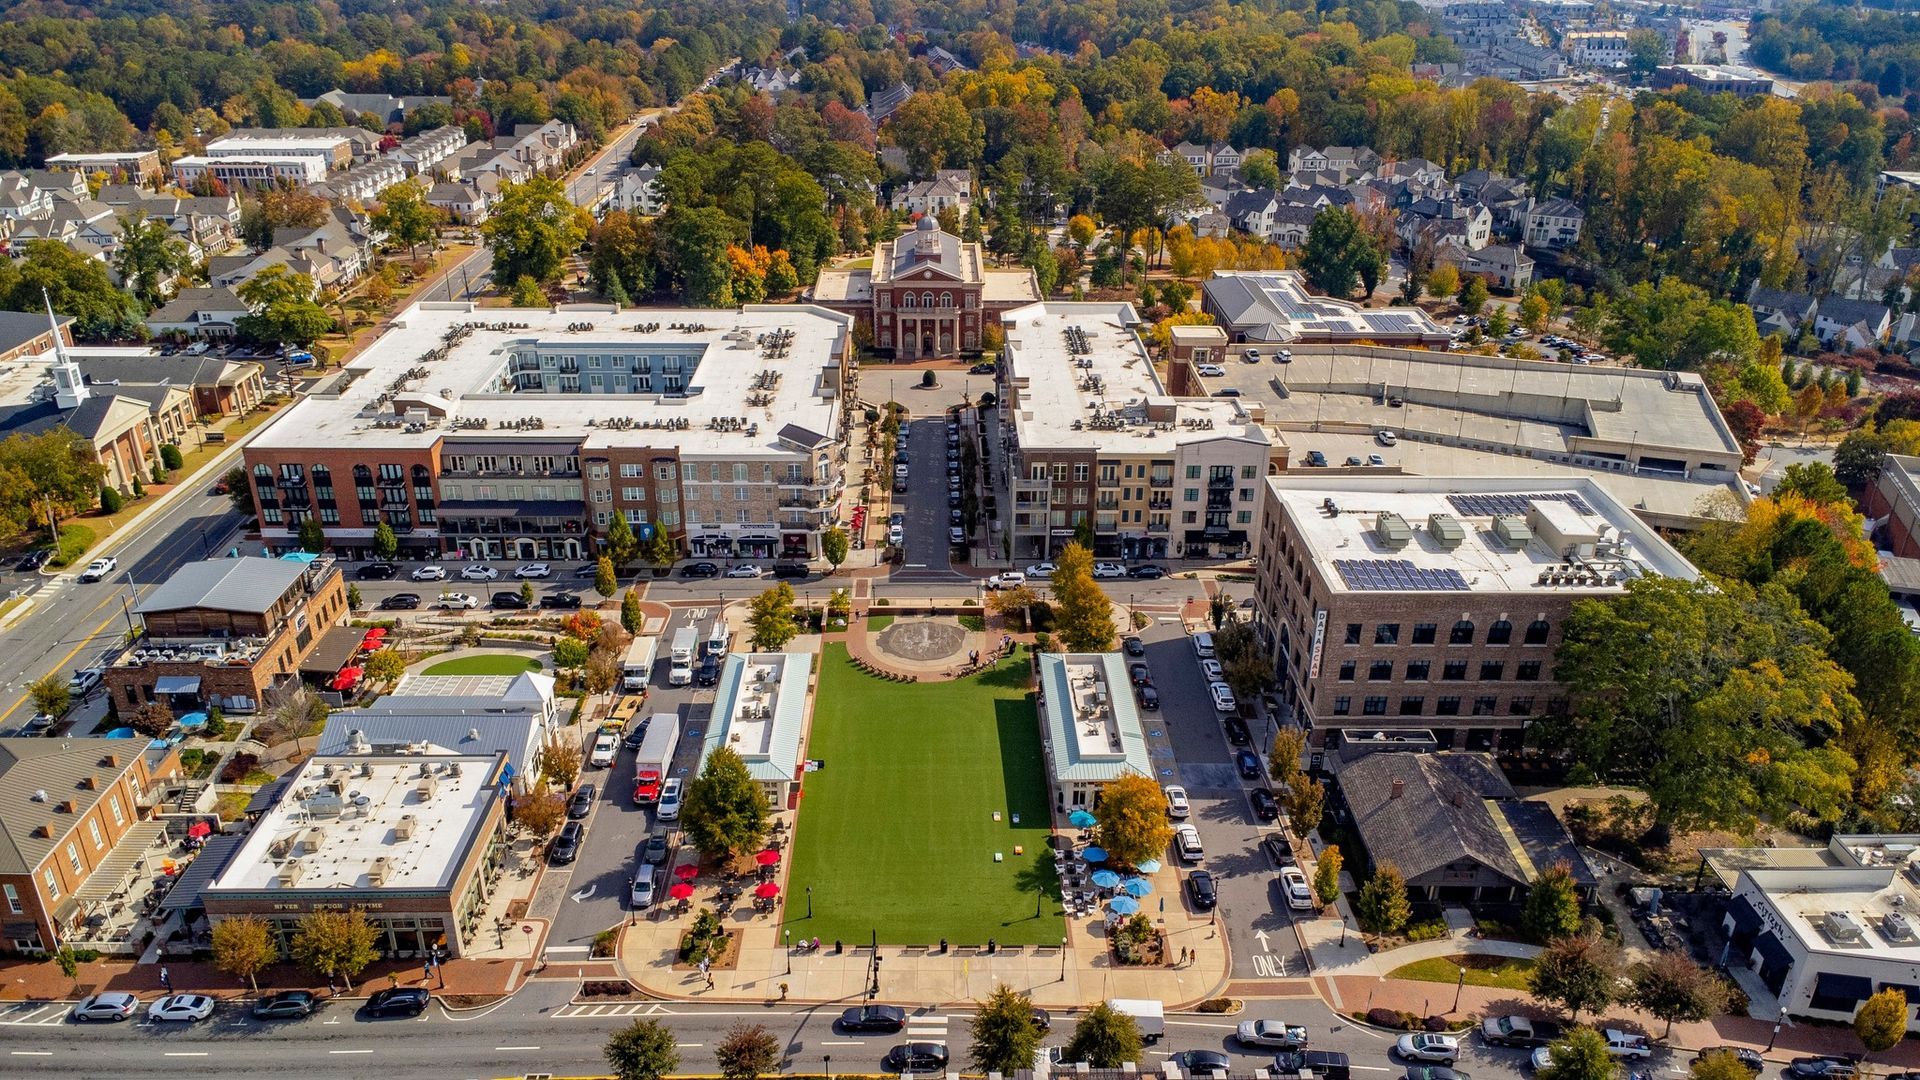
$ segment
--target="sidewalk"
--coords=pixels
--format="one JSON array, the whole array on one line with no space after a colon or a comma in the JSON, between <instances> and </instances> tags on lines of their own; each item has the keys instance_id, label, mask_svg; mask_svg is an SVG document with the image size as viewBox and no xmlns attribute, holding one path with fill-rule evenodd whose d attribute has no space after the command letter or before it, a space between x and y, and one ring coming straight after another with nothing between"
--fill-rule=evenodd
<instances>
[{"instance_id":1,"label":"sidewalk","mask_svg":"<svg viewBox=\"0 0 1920 1080\"><path fill-rule=\"evenodd\" d=\"M160 970L168 970L173 991L201 993L225 1000L248 999L257 996L245 983L217 970L210 961L168 960L161 964L138 965L125 961L99 961L80 965L75 979L68 979L53 960L0 963L0 1001L72 1001L103 990L134 992L147 1001L166 992L160 981ZM324 980L315 983L310 974L292 964L275 965L257 976L261 995L284 989L306 989L322 996L361 998L390 985L389 973L403 986L425 986L455 1005L474 1003L466 999L498 998L515 992L536 964L528 957L499 956L449 961L438 969L435 979L426 979L423 965L413 961L378 961L355 979L351 993L342 986L330 996Z\"/></svg>"}]
</instances>

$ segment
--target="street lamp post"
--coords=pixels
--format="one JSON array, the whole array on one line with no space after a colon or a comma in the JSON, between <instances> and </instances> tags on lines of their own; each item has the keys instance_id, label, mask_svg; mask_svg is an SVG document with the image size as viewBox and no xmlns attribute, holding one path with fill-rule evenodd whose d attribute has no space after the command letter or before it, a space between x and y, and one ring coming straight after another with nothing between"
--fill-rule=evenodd
<instances>
[{"instance_id":1,"label":"street lamp post","mask_svg":"<svg viewBox=\"0 0 1920 1080\"><path fill-rule=\"evenodd\" d=\"M810 919L813 917L812 895L812 886L806 886L807 908L807 918Z\"/></svg>"},{"instance_id":2,"label":"street lamp post","mask_svg":"<svg viewBox=\"0 0 1920 1080\"><path fill-rule=\"evenodd\" d=\"M1064 983L1067 969L1067 960L1068 938L1063 935L1061 944L1062 954L1062 961L1060 981Z\"/></svg>"},{"instance_id":3,"label":"street lamp post","mask_svg":"<svg viewBox=\"0 0 1920 1080\"><path fill-rule=\"evenodd\" d=\"M786 974L791 976L791 929L784 929L783 934L785 943L786 955Z\"/></svg>"}]
</instances>

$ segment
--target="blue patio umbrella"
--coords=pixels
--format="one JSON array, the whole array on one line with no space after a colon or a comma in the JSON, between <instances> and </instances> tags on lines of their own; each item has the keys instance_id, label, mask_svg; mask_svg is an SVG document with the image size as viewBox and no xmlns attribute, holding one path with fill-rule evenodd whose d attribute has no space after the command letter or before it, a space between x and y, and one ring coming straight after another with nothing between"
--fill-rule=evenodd
<instances>
[{"instance_id":1,"label":"blue patio umbrella","mask_svg":"<svg viewBox=\"0 0 1920 1080\"><path fill-rule=\"evenodd\" d=\"M1153 892L1153 884L1141 876L1127 879L1119 888L1128 895L1136 898L1148 896Z\"/></svg>"},{"instance_id":2,"label":"blue patio umbrella","mask_svg":"<svg viewBox=\"0 0 1920 1080\"><path fill-rule=\"evenodd\" d=\"M1068 820L1070 825L1076 828L1091 828L1097 824L1097 818L1086 810L1075 810L1069 816Z\"/></svg>"},{"instance_id":3,"label":"blue patio umbrella","mask_svg":"<svg viewBox=\"0 0 1920 1080\"><path fill-rule=\"evenodd\" d=\"M1090 879L1095 886L1104 889L1111 889L1117 887L1120 883L1120 876L1117 872L1110 870L1101 870L1093 872Z\"/></svg>"},{"instance_id":4,"label":"blue patio umbrella","mask_svg":"<svg viewBox=\"0 0 1920 1080\"><path fill-rule=\"evenodd\" d=\"M1108 854L1104 849L1098 846L1089 846L1080 853L1081 861L1088 863L1099 863L1107 860Z\"/></svg>"},{"instance_id":5,"label":"blue patio umbrella","mask_svg":"<svg viewBox=\"0 0 1920 1080\"><path fill-rule=\"evenodd\" d=\"M1138 871L1143 874L1150 874L1159 872L1161 868L1161 864L1159 860L1155 859L1147 859L1137 866Z\"/></svg>"},{"instance_id":6,"label":"blue patio umbrella","mask_svg":"<svg viewBox=\"0 0 1920 1080\"><path fill-rule=\"evenodd\" d=\"M1140 910L1140 905L1138 900L1125 896L1116 896L1108 901L1107 906L1111 912L1121 915L1130 915L1136 913Z\"/></svg>"},{"instance_id":7,"label":"blue patio umbrella","mask_svg":"<svg viewBox=\"0 0 1920 1080\"><path fill-rule=\"evenodd\" d=\"M134 737L136 733L132 727L123 727L110 730L104 737L110 739L130 739Z\"/></svg>"}]
</instances>

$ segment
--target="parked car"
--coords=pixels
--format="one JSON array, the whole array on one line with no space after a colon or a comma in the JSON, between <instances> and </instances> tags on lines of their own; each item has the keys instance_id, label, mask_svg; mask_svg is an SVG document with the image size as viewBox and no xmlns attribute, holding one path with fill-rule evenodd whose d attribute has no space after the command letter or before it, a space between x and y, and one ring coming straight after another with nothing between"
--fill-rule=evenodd
<instances>
[{"instance_id":1,"label":"parked car","mask_svg":"<svg viewBox=\"0 0 1920 1080\"><path fill-rule=\"evenodd\" d=\"M355 579L364 581L389 580L397 576L398 568L395 564L386 562L373 562L358 567L355 572Z\"/></svg>"},{"instance_id":2,"label":"parked car","mask_svg":"<svg viewBox=\"0 0 1920 1080\"><path fill-rule=\"evenodd\" d=\"M986 588L993 590L1000 590L1017 588L1025 585L1027 580L1026 575L1018 571L1008 571L990 576L985 582Z\"/></svg>"},{"instance_id":3,"label":"parked car","mask_svg":"<svg viewBox=\"0 0 1920 1080\"><path fill-rule=\"evenodd\" d=\"M1128 636L1123 641L1123 647L1126 654L1131 657L1143 657L1146 651L1143 640L1136 636Z\"/></svg>"},{"instance_id":4,"label":"parked car","mask_svg":"<svg viewBox=\"0 0 1920 1080\"><path fill-rule=\"evenodd\" d=\"M1166 577L1166 571L1163 567L1153 564L1143 564L1133 567L1129 572L1129 576L1134 579L1147 580L1160 579Z\"/></svg>"},{"instance_id":5,"label":"parked car","mask_svg":"<svg viewBox=\"0 0 1920 1080\"><path fill-rule=\"evenodd\" d=\"M1471 1080L1470 1075L1447 1066L1431 1065L1414 1065L1406 1067L1405 1080Z\"/></svg>"},{"instance_id":6,"label":"parked car","mask_svg":"<svg viewBox=\"0 0 1920 1080\"><path fill-rule=\"evenodd\" d=\"M431 994L424 988L396 987L376 991L360 1010L364 1015L375 1018L383 1018L401 1016L412 1017L420 1015L431 1002Z\"/></svg>"},{"instance_id":7,"label":"parked car","mask_svg":"<svg viewBox=\"0 0 1920 1080\"><path fill-rule=\"evenodd\" d=\"M1217 901L1217 890L1210 873L1204 870L1196 870L1187 876L1186 887L1190 898L1196 910L1209 911L1215 908Z\"/></svg>"},{"instance_id":8,"label":"parked car","mask_svg":"<svg viewBox=\"0 0 1920 1080\"><path fill-rule=\"evenodd\" d=\"M1562 1038L1563 1028L1556 1022L1517 1015L1484 1018L1481 1025L1482 1040L1494 1046L1525 1047L1543 1046Z\"/></svg>"},{"instance_id":9,"label":"parked car","mask_svg":"<svg viewBox=\"0 0 1920 1080\"><path fill-rule=\"evenodd\" d=\"M79 582L97 582L113 572L117 567L117 559L109 556L91 561L79 576Z\"/></svg>"},{"instance_id":10,"label":"parked car","mask_svg":"<svg viewBox=\"0 0 1920 1080\"><path fill-rule=\"evenodd\" d=\"M1274 1057L1273 1072L1284 1075L1313 1077L1319 1080L1350 1080L1351 1068L1348 1055L1342 1052L1319 1050L1282 1051Z\"/></svg>"},{"instance_id":11,"label":"parked car","mask_svg":"<svg viewBox=\"0 0 1920 1080\"><path fill-rule=\"evenodd\" d=\"M1270 1049L1293 1050L1304 1048L1309 1043L1306 1026L1272 1019L1242 1021L1237 1026L1234 1039L1244 1046Z\"/></svg>"},{"instance_id":12,"label":"parked car","mask_svg":"<svg viewBox=\"0 0 1920 1080\"><path fill-rule=\"evenodd\" d=\"M461 567L460 576L463 580L478 581L489 581L496 580L499 576L498 570L488 565L475 563Z\"/></svg>"},{"instance_id":13,"label":"parked car","mask_svg":"<svg viewBox=\"0 0 1920 1080\"><path fill-rule=\"evenodd\" d=\"M1792 1080L1851 1080L1858 1075L1858 1068L1854 1062L1841 1058L1820 1056L1793 1058L1783 1074Z\"/></svg>"},{"instance_id":14,"label":"parked car","mask_svg":"<svg viewBox=\"0 0 1920 1080\"><path fill-rule=\"evenodd\" d=\"M990 361L985 361L972 365L969 369L969 374L994 374L997 370L997 364Z\"/></svg>"},{"instance_id":15,"label":"parked car","mask_svg":"<svg viewBox=\"0 0 1920 1080\"><path fill-rule=\"evenodd\" d=\"M1279 804L1273 793L1266 788L1256 788L1249 793L1249 800L1256 820L1267 823L1277 821L1279 814Z\"/></svg>"},{"instance_id":16,"label":"parked car","mask_svg":"<svg viewBox=\"0 0 1920 1080\"><path fill-rule=\"evenodd\" d=\"M644 866L629 880L629 900L632 910L643 910L651 906L655 897L655 874L653 866Z\"/></svg>"},{"instance_id":17,"label":"parked car","mask_svg":"<svg viewBox=\"0 0 1920 1080\"><path fill-rule=\"evenodd\" d=\"M1213 637L1211 633L1205 631L1191 635L1189 640L1197 657L1204 659L1214 657L1215 651Z\"/></svg>"},{"instance_id":18,"label":"parked car","mask_svg":"<svg viewBox=\"0 0 1920 1080\"><path fill-rule=\"evenodd\" d=\"M1550 1069L1552 1065L1550 1047L1546 1045L1541 1045L1532 1050L1528 1058L1528 1069L1537 1074Z\"/></svg>"},{"instance_id":19,"label":"parked car","mask_svg":"<svg viewBox=\"0 0 1920 1080\"><path fill-rule=\"evenodd\" d=\"M1187 1050L1173 1053L1168 1058L1188 1076L1205 1076L1216 1072L1225 1073L1232 1073L1232 1063L1229 1055L1219 1051L1207 1050Z\"/></svg>"},{"instance_id":20,"label":"parked car","mask_svg":"<svg viewBox=\"0 0 1920 1080\"><path fill-rule=\"evenodd\" d=\"M903 1072L943 1072L949 1061L948 1049L942 1044L931 1042L910 1042L894 1046L885 1057L884 1064L889 1070Z\"/></svg>"},{"instance_id":21,"label":"parked car","mask_svg":"<svg viewBox=\"0 0 1920 1080\"><path fill-rule=\"evenodd\" d=\"M494 592L490 598L490 606L497 609L525 610L531 606L525 597L517 591L503 591Z\"/></svg>"},{"instance_id":22,"label":"parked car","mask_svg":"<svg viewBox=\"0 0 1920 1080\"><path fill-rule=\"evenodd\" d=\"M898 525L890 525L888 529L887 542L896 547L904 544L904 530L902 526Z\"/></svg>"},{"instance_id":23,"label":"parked car","mask_svg":"<svg viewBox=\"0 0 1920 1080\"><path fill-rule=\"evenodd\" d=\"M428 564L417 568L409 575L411 580L419 582L445 580L448 576L445 567L437 564Z\"/></svg>"},{"instance_id":24,"label":"parked car","mask_svg":"<svg viewBox=\"0 0 1920 1080\"><path fill-rule=\"evenodd\" d=\"M133 994L121 992L107 992L93 995L83 999L75 1005L70 1014L71 1019L78 1022L105 1021L122 1021L131 1016L137 1007L139 999Z\"/></svg>"},{"instance_id":25,"label":"parked car","mask_svg":"<svg viewBox=\"0 0 1920 1080\"><path fill-rule=\"evenodd\" d=\"M1237 702L1230 688L1224 682L1211 682L1209 686L1209 693L1216 710L1222 713L1234 713L1237 709Z\"/></svg>"},{"instance_id":26,"label":"parked car","mask_svg":"<svg viewBox=\"0 0 1920 1080\"><path fill-rule=\"evenodd\" d=\"M1177 785L1167 785L1164 789L1164 794L1167 801L1167 813L1169 817L1177 819L1186 819L1190 813L1190 803L1184 787Z\"/></svg>"},{"instance_id":27,"label":"parked car","mask_svg":"<svg viewBox=\"0 0 1920 1080\"><path fill-rule=\"evenodd\" d=\"M950 543L955 546L965 546L967 542L967 534L963 527L950 527L949 534Z\"/></svg>"},{"instance_id":28,"label":"parked car","mask_svg":"<svg viewBox=\"0 0 1920 1080\"><path fill-rule=\"evenodd\" d=\"M1183 862L1198 863L1204 856L1204 851L1198 831L1192 824L1182 823L1174 828L1173 843Z\"/></svg>"},{"instance_id":29,"label":"parked car","mask_svg":"<svg viewBox=\"0 0 1920 1080\"><path fill-rule=\"evenodd\" d=\"M647 839L640 845L638 854L639 862L644 866L662 865L666 862L669 848L668 834L663 830L656 830L648 835Z\"/></svg>"},{"instance_id":30,"label":"parked car","mask_svg":"<svg viewBox=\"0 0 1920 1080\"><path fill-rule=\"evenodd\" d=\"M1720 1054L1730 1054L1751 1075L1757 1076L1764 1069L1764 1059L1759 1052L1746 1047L1734 1046L1715 1046L1702 1049L1691 1058L1692 1064L1698 1065L1708 1058Z\"/></svg>"},{"instance_id":31,"label":"parked car","mask_svg":"<svg viewBox=\"0 0 1920 1080\"><path fill-rule=\"evenodd\" d=\"M1225 369L1219 365L1211 364L1200 364L1195 367L1197 374L1204 377L1223 377L1225 374Z\"/></svg>"},{"instance_id":32,"label":"parked car","mask_svg":"<svg viewBox=\"0 0 1920 1080\"><path fill-rule=\"evenodd\" d=\"M1251 738L1249 730L1245 722L1237 717L1228 717L1223 724L1223 729L1230 743L1237 746L1246 746L1251 744Z\"/></svg>"},{"instance_id":33,"label":"parked car","mask_svg":"<svg viewBox=\"0 0 1920 1080\"><path fill-rule=\"evenodd\" d=\"M148 1010L148 1020L156 1022L184 1022L191 1023L205 1020L213 1013L214 999L209 996L196 994L170 994L150 1003Z\"/></svg>"},{"instance_id":34,"label":"parked car","mask_svg":"<svg viewBox=\"0 0 1920 1080\"><path fill-rule=\"evenodd\" d=\"M1261 840L1261 848L1273 864L1281 867L1294 865L1296 861L1290 842L1282 833L1269 833Z\"/></svg>"},{"instance_id":35,"label":"parked car","mask_svg":"<svg viewBox=\"0 0 1920 1080\"><path fill-rule=\"evenodd\" d=\"M1033 579L1045 580L1050 578L1057 568L1056 564L1049 562L1040 562L1026 567L1024 572L1027 577Z\"/></svg>"},{"instance_id":36,"label":"parked car","mask_svg":"<svg viewBox=\"0 0 1920 1080\"><path fill-rule=\"evenodd\" d=\"M1423 1032L1402 1035L1395 1044L1395 1052L1405 1060L1445 1064L1452 1064L1460 1054L1458 1040L1449 1035Z\"/></svg>"},{"instance_id":37,"label":"parked car","mask_svg":"<svg viewBox=\"0 0 1920 1080\"><path fill-rule=\"evenodd\" d=\"M771 575L777 579L802 579L808 577L810 573L808 565L803 562L775 562L772 566Z\"/></svg>"},{"instance_id":38,"label":"parked car","mask_svg":"<svg viewBox=\"0 0 1920 1080\"><path fill-rule=\"evenodd\" d=\"M1199 662L1203 678L1211 683L1223 681L1223 669L1217 658L1202 658Z\"/></svg>"},{"instance_id":39,"label":"parked car","mask_svg":"<svg viewBox=\"0 0 1920 1080\"><path fill-rule=\"evenodd\" d=\"M84 668L76 669L67 686L70 696L84 696L100 685L104 676L104 671L101 667L91 666Z\"/></svg>"},{"instance_id":40,"label":"parked car","mask_svg":"<svg viewBox=\"0 0 1920 1080\"><path fill-rule=\"evenodd\" d=\"M656 819L661 822L669 822L678 820L683 799L683 780L678 777L670 777L665 780L661 788L656 806Z\"/></svg>"},{"instance_id":41,"label":"parked car","mask_svg":"<svg viewBox=\"0 0 1920 1080\"><path fill-rule=\"evenodd\" d=\"M1152 685L1142 685L1136 688L1136 692L1141 708L1150 711L1156 711L1161 707L1158 692Z\"/></svg>"},{"instance_id":42,"label":"parked car","mask_svg":"<svg viewBox=\"0 0 1920 1080\"><path fill-rule=\"evenodd\" d=\"M589 562L577 567L570 575L577 579L595 579L598 574L597 562Z\"/></svg>"},{"instance_id":43,"label":"parked car","mask_svg":"<svg viewBox=\"0 0 1920 1080\"><path fill-rule=\"evenodd\" d=\"M254 1003L250 1011L255 1019L280 1019L304 1017L317 1010L319 1002L312 993L302 990L279 991Z\"/></svg>"},{"instance_id":44,"label":"parked car","mask_svg":"<svg viewBox=\"0 0 1920 1080\"><path fill-rule=\"evenodd\" d=\"M638 750L643 744L649 724L648 720L643 718L628 730L622 742L623 747L628 750Z\"/></svg>"},{"instance_id":45,"label":"parked car","mask_svg":"<svg viewBox=\"0 0 1920 1080\"><path fill-rule=\"evenodd\" d=\"M597 786L593 784L584 784L575 791L569 802L567 809L567 817L574 820L583 819L589 815L597 796Z\"/></svg>"},{"instance_id":46,"label":"parked car","mask_svg":"<svg viewBox=\"0 0 1920 1080\"><path fill-rule=\"evenodd\" d=\"M435 607L451 610L461 610L474 609L480 607L478 598L470 594L455 592L442 593L436 603Z\"/></svg>"},{"instance_id":47,"label":"parked car","mask_svg":"<svg viewBox=\"0 0 1920 1080\"><path fill-rule=\"evenodd\" d=\"M682 568L682 576L688 578L714 578L720 574L720 569L717 564L707 561L701 561L688 564Z\"/></svg>"},{"instance_id":48,"label":"parked car","mask_svg":"<svg viewBox=\"0 0 1920 1080\"><path fill-rule=\"evenodd\" d=\"M542 598L539 606L544 609L563 610L578 610L582 605L582 599L578 594L567 592L548 594Z\"/></svg>"},{"instance_id":49,"label":"parked car","mask_svg":"<svg viewBox=\"0 0 1920 1080\"><path fill-rule=\"evenodd\" d=\"M1149 666L1142 662L1136 662L1129 665L1129 676L1133 685L1137 686L1151 684L1152 680Z\"/></svg>"},{"instance_id":50,"label":"parked car","mask_svg":"<svg viewBox=\"0 0 1920 1080\"><path fill-rule=\"evenodd\" d=\"M1287 866L1282 868L1279 881L1289 907L1294 910L1312 910L1316 908L1315 899L1309 887L1305 874L1296 866Z\"/></svg>"},{"instance_id":51,"label":"parked car","mask_svg":"<svg viewBox=\"0 0 1920 1080\"><path fill-rule=\"evenodd\" d=\"M1382 429L1375 433L1376 441L1382 446L1391 447L1397 444L1397 435L1393 430Z\"/></svg>"},{"instance_id":52,"label":"parked car","mask_svg":"<svg viewBox=\"0 0 1920 1080\"><path fill-rule=\"evenodd\" d=\"M584 835L584 825L578 821L569 821L564 824L549 848L549 862L553 865L570 865L577 858Z\"/></svg>"},{"instance_id":53,"label":"parked car","mask_svg":"<svg viewBox=\"0 0 1920 1080\"><path fill-rule=\"evenodd\" d=\"M544 578L550 577L552 573L552 568L549 563L539 562L520 565L514 572L514 576L521 579Z\"/></svg>"},{"instance_id":54,"label":"parked car","mask_svg":"<svg viewBox=\"0 0 1920 1080\"><path fill-rule=\"evenodd\" d=\"M838 1020L839 1026L844 1032L895 1034L905 1027L906 1013L899 1007L875 1004L845 1009Z\"/></svg>"},{"instance_id":55,"label":"parked car","mask_svg":"<svg viewBox=\"0 0 1920 1080\"><path fill-rule=\"evenodd\" d=\"M1115 579L1124 578L1127 573L1126 569L1122 564L1110 562L1095 562L1092 567L1092 576L1096 579Z\"/></svg>"},{"instance_id":56,"label":"parked car","mask_svg":"<svg viewBox=\"0 0 1920 1080\"><path fill-rule=\"evenodd\" d=\"M588 756L588 764L593 767L611 767L618 748L618 735L612 732L602 732L596 736Z\"/></svg>"},{"instance_id":57,"label":"parked car","mask_svg":"<svg viewBox=\"0 0 1920 1080\"><path fill-rule=\"evenodd\" d=\"M730 579L757 579L763 576L764 572L762 568L756 564L741 564L730 568L726 571L725 576Z\"/></svg>"},{"instance_id":58,"label":"parked car","mask_svg":"<svg viewBox=\"0 0 1920 1080\"><path fill-rule=\"evenodd\" d=\"M400 593L383 598L376 607L381 610L412 610L420 607L422 599L418 593Z\"/></svg>"},{"instance_id":59,"label":"parked car","mask_svg":"<svg viewBox=\"0 0 1920 1080\"><path fill-rule=\"evenodd\" d=\"M27 552L16 566L17 570L23 572L31 572L39 570L53 554L52 548L36 548Z\"/></svg>"},{"instance_id":60,"label":"parked car","mask_svg":"<svg viewBox=\"0 0 1920 1080\"><path fill-rule=\"evenodd\" d=\"M1328 460L1326 456L1322 451L1315 450L1307 452L1306 459L1306 464L1311 467L1328 467Z\"/></svg>"},{"instance_id":61,"label":"parked car","mask_svg":"<svg viewBox=\"0 0 1920 1080\"><path fill-rule=\"evenodd\" d=\"M1631 1059L1646 1059L1651 1057L1653 1049L1651 1041L1645 1036L1616 1029L1610 1028L1603 1030L1608 1052L1616 1057Z\"/></svg>"},{"instance_id":62,"label":"parked car","mask_svg":"<svg viewBox=\"0 0 1920 1080\"><path fill-rule=\"evenodd\" d=\"M720 669L718 655L709 655L703 659L695 671L694 680L695 686L706 687L712 687L717 685Z\"/></svg>"}]
</instances>

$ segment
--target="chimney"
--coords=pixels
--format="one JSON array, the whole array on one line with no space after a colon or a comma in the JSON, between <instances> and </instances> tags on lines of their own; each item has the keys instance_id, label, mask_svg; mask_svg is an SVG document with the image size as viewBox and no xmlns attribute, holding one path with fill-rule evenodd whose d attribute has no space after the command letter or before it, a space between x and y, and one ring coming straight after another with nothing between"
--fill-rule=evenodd
<instances>
[{"instance_id":1,"label":"chimney","mask_svg":"<svg viewBox=\"0 0 1920 1080\"><path fill-rule=\"evenodd\" d=\"M33 835L38 838L47 839L51 839L53 835L52 827L50 823L44 823L33 830Z\"/></svg>"},{"instance_id":2,"label":"chimney","mask_svg":"<svg viewBox=\"0 0 1920 1080\"><path fill-rule=\"evenodd\" d=\"M1396 778L1391 781L1390 799L1398 799L1402 797L1405 787L1405 781L1401 778Z\"/></svg>"},{"instance_id":3,"label":"chimney","mask_svg":"<svg viewBox=\"0 0 1920 1080\"><path fill-rule=\"evenodd\" d=\"M78 812L78 806L77 801L69 799L59 804L58 808L59 812L67 814L74 814Z\"/></svg>"},{"instance_id":4,"label":"chimney","mask_svg":"<svg viewBox=\"0 0 1920 1080\"><path fill-rule=\"evenodd\" d=\"M103 759L103 767L111 769L116 769L120 767L120 760L117 754L108 754Z\"/></svg>"},{"instance_id":5,"label":"chimney","mask_svg":"<svg viewBox=\"0 0 1920 1080\"><path fill-rule=\"evenodd\" d=\"M93 776L89 776L80 781L80 786L86 790L99 790L100 786L99 778Z\"/></svg>"}]
</instances>

